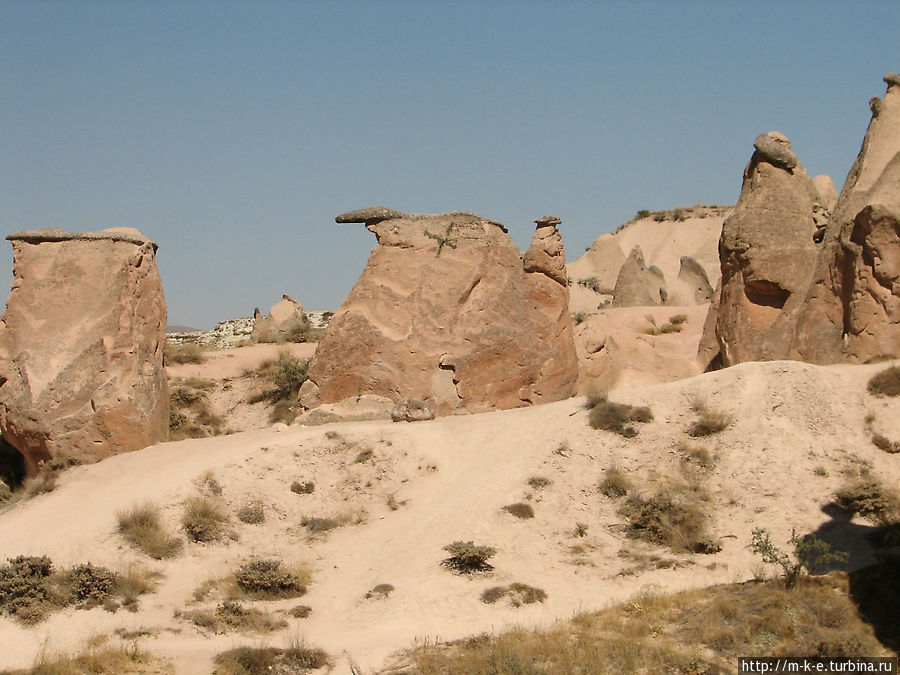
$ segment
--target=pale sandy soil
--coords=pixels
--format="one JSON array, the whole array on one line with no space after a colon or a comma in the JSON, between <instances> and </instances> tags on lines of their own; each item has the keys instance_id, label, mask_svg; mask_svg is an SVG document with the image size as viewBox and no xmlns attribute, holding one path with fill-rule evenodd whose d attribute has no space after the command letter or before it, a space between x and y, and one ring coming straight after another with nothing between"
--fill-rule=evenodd
<instances>
[{"instance_id":1,"label":"pale sandy soil","mask_svg":"<svg viewBox=\"0 0 900 675\"><path fill-rule=\"evenodd\" d=\"M3 667L29 666L41 648L76 649L93 635L143 627L159 632L139 641L143 647L172 661L178 673L208 673L215 653L240 645L285 645L294 638L325 648L335 659L335 673L349 673L351 660L368 672L385 665L393 653L423 640L445 640L516 625L539 626L627 598L646 586L670 590L748 579L760 565L747 548L753 527L766 527L782 546L795 527L799 533L816 532L853 550L855 566L870 559L861 535L868 529L863 521L835 521L823 511L834 491L864 462L887 484L900 482L900 457L875 449L864 429L868 413L881 433L900 440L900 401L874 399L864 391L868 378L886 365L820 367L792 362L748 364L671 383L614 391L613 400L651 406L655 418L632 440L588 427L581 398L530 408L404 424L365 422L258 430L227 436L163 444L64 472L57 489L0 513L0 557L46 554L61 566L88 561L120 570L137 563L164 573L156 593L142 597L138 613L68 609L31 629L0 618ZM733 425L713 438L695 440L719 458L708 479L713 529L723 548L714 555L676 555L626 538L615 502L596 491L605 468L615 463L645 489L679 475L680 445L694 416L690 403L698 399L735 417ZM288 629L269 635L210 635L172 615L177 608L215 606L215 598L194 606L192 591L205 580L226 575L252 556L276 556L290 563L308 563L314 571L309 593L301 599L251 604L284 609L303 603L314 609L308 619L288 618ZM267 519L261 526L232 522L238 540L209 545L187 544L180 557L158 563L127 547L115 532L116 512L149 499L161 505L174 532L186 498L199 492L198 481L212 471L232 512L253 499L263 500ZM497 547L494 574L466 579L442 568L443 546L458 539ZM478 598L484 588L517 581L541 588L549 595L544 603L515 609L504 603L485 605ZM364 513L364 520L311 539L299 523L303 516L330 516ZM639 571L630 552L651 552L679 560L680 567ZM517 501L530 501L535 518L520 521L500 509ZM384 600L364 600L365 592L382 582L397 589ZM314 480L316 491L304 496L289 491L293 480ZM553 483L540 491L526 485L530 476L547 477ZM587 525L587 537L574 537L577 523ZM364 448L374 451L369 461L355 461Z\"/></svg>"}]
</instances>

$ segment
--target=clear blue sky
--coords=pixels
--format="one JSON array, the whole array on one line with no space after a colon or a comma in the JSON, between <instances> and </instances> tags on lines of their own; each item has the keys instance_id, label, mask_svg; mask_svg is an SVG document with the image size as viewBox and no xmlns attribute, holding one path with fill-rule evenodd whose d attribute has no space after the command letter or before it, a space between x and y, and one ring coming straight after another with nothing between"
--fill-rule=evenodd
<instances>
[{"instance_id":1,"label":"clear blue sky","mask_svg":"<svg viewBox=\"0 0 900 675\"><path fill-rule=\"evenodd\" d=\"M536 216L559 214L569 259L638 211L698 203L734 203L755 136L774 129L786 133L810 174L828 173L839 188L858 151L869 118L868 99L884 93L883 73L900 70L900 2L460 2L202 2L182 1L58 2L0 0L0 220L4 234L25 228L58 227L78 231L132 225L157 241L170 322L205 327L270 306L286 292L310 309L336 309L356 280L376 240L359 225L335 225L335 214L376 203L412 212L476 211L506 224L520 248L527 246ZM10 279L11 247L1 263Z\"/></svg>"}]
</instances>

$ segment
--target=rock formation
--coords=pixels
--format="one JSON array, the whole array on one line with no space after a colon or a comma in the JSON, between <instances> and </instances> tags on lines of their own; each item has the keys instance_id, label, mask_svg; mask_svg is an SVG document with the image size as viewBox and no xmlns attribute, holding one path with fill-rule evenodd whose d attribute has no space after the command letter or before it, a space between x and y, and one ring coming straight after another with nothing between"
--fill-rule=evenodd
<instances>
[{"instance_id":1,"label":"rock formation","mask_svg":"<svg viewBox=\"0 0 900 675\"><path fill-rule=\"evenodd\" d=\"M437 415L456 410L474 411L514 407L572 396L578 372L570 317L562 241L553 217L539 219L532 245L523 257L501 224L468 212L433 215L406 214L380 206L337 216L336 222L361 222L376 235L377 242L364 271L323 335L309 370L309 379L300 392L301 403L308 408L366 394L385 396L395 402L411 397L429 402Z\"/></svg>"},{"instance_id":2,"label":"rock formation","mask_svg":"<svg viewBox=\"0 0 900 675\"><path fill-rule=\"evenodd\" d=\"M829 211L833 210L838 198L838 193L830 176L823 174L815 176L812 180L817 191L820 203Z\"/></svg>"},{"instance_id":3,"label":"rock formation","mask_svg":"<svg viewBox=\"0 0 900 675\"><path fill-rule=\"evenodd\" d=\"M405 399L396 403L391 412L391 418L393 422L407 421L405 422L426 421L431 420L435 418L434 411L428 402L415 399Z\"/></svg>"},{"instance_id":4,"label":"rock formation","mask_svg":"<svg viewBox=\"0 0 900 675\"><path fill-rule=\"evenodd\" d=\"M41 462L62 455L88 461L150 445L168 437L168 401L163 359L166 319L166 308L155 258L156 244L131 228L116 228L97 232L73 234L56 229L19 232L6 238L12 242L14 257L14 278L5 313L0 321L0 430L4 439L24 455L26 472L35 474Z\"/></svg>"},{"instance_id":5,"label":"rock formation","mask_svg":"<svg viewBox=\"0 0 900 675\"><path fill-rule=\"evenodd\" d=\"M680 266L678 275L669 289L668 304L679 306L705 304L712 300L714 291L710 284L707 274L701 265L691 257L683 255L680 259Z\"/></svg>"},{"instance_id":6,"label":"rock formation","mask_svg":"<svg viewBox=\"0 0 900 675\"><path fill-rule=\"evenodd\" d=\"M258 308L254 313L254 323L251 335L251 339L255 342L303 342L309 333L311 325L308 317L302 306L298 302L287 295L283 295L282 299L270 308L269 314L263 317Z\"/></svg>"},{"instance_id":7,"label":"rock formation","mask_svg":"<svg viewBox=\"0 0 900 675\"><path fill-rule=\"evenodd\" d=\"M665 304L667 297L666 283L662 272L656 267L647 267L640 246L635 246L622 266L615 284L612 303L612 307L648 306Z\"/></svg>"},{"instance_id":8,"label":"rock formation","mask_svg":"<svg viewBox=\"0 0 900 675\"><path fill-rule=\"evenodd\" d=\"M796 345L790 357L814 363L832 363L840 361L863 362L883 356L900 357L900 75L889 74L884 77L887 87L885 97L871 100L872 116L858 157L848 175L824 235L823 249L797 330Z\"/></svg>"},{"instance_id":9,"label":"rock formation","mask_svg":"<svg viewBox=\"0 0 900 675\"><path fill-rule=\"evenodd\" d=\"M792 151L790 143L780 132L759 135L754 144L756 149L744 173L740 197L734 212L724 223L719 246L721 269L721 291L717 311L716 335L721 351L722 363L727 366L746 361L787 359L791 349L798 320L815 267L818 251L815 241L817 229L815 213L820 209L818 190Z\"/></svg>"}]
</instances>

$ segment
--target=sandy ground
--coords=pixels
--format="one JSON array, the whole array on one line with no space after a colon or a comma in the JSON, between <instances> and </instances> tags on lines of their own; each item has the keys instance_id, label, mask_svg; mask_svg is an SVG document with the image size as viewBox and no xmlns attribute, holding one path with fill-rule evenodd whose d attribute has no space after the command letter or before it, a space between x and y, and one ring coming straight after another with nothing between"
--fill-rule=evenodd
<instances>
[{"instance_id":1,"label":"sandy ground","mask_svg":"<svg viewBox=\"0 0 900 675\"><path fill-rule=\"evenodd\" d=\"M162 444L64 472L57 489L0 513L0 557L46 554L62 567L88 561L120 570L138 564L164 574L156 592L142 598L138 613L66 609L31 629L0 618L1 667L27 667L42 648L76 650L94 635L147 627L156 635L140 639L141 646L172 661L178 673L210 673L214 654L238 645L284 645L297 638L326 649L335 659L335 673L349 673L353 662L369 673L390 661L394 653L424 640L445 640L516 625L539 626L627 598L647 586L670 590L748 579L761 565L747 549L753 527L767 527L782 546L792 532L815 532L853 552L853 566L870 560L863 538L867 523L832 519L824 510L834 491L864 464L889 485L900 481L900 457L874 448L865 429L865 416L889 438L900 439L900 402L873 398L864 391L868 378L886 365L819 367L795 362L750 363L676 382L615 391L613 400L651 406L655 418L632 439L589 428L581 398L530 408L467 416L453 416L422 423L359 422L310 427L277 427L218 437ZM693 441L718 457L707 479L713 529L723 548L713 555L676 555L626 538L616 502L597 492L605 468L619 465L643 491L679 475L681 451L696 400L734 416L733 424L718 435ZM288 618L289 628L270 635L208 634L172 615L175 609L215 606L215 598L196 604L192 592L204 581L225 576L254 555L310 564L314 575L308 594L299 600L251 603L268 609L286 609L302 603L313 607L308 619ZM115 532L117 512L148 499L162 506L169 526L176 531L185 498L198 493L205 473L212 472L232 513L253 499L265 504L266 523L251 526L232 520L237 540L208 545L187 544L179 557L158 563L129 548ZM497 547L493 575L464 578L442 568L443 546L459 539ZM545 589L546 602L516 609L503 602L487 606L478 599L483 589L516 581ZM344 515L362 520L314 537L299 525L302 517ZM201 366L194 377L226 372L236 361L224 355ZM522 521L501 510L504 504L529 501L535 518ZM678 561L669 569L641 569L641 553ZM394 593L382 600L365 599L366 592L380 582L394 585ZM293 480L315 481L313 494L298 495L289 490ZM553 482L539 491L526 482L536 475ZM574 535L579 523L587 528L584 538Z\"/></svg>"}]
</instances>

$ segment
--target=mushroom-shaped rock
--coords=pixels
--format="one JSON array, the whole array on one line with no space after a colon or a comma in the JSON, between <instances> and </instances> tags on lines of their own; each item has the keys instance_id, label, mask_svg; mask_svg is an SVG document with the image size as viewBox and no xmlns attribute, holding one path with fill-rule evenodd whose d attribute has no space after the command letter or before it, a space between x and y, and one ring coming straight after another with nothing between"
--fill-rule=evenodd
<instances>
[{"instance_id":1,"label":"mushroom-shaped rock","mask_svg":"<svg viewBox=\"0 0 900 675\"><path fill-rule=\"evenodd\" d=\"M412 398L430 402L436 414L506 408L562 399L573 394L578 369L568 305L568 286L545 273L526 273L522 255L501 224L473 213L459 212L439 215L409 214L370 226L378 241L360 278L330 322L308 371L309 378L300 391L300 401L307 409L370 393L396 401ZM540 227L548 238L540 240L540 250L545 253L559 241L555 227Z\"/></svg>"},{"instance_id":2,"label":"mushroom-shaped rock","mask_svg":"<svg viewBox=\"0 0 900 675\"><path fill-rule=\"evenodd\" d=\"M789 152L790 143L775 133L761 135L755 144L756 149L745 171L740 197L733 213L724 223L719 245L722 276L716 331L723 363L727 366L746 361L785 359L790 351L797 322L816 264L817 256L815 208L818 203L818 192L802 165L794 158L789 164L782 161L773 162L771 148L760 149L760 138L769 138L776 147Z\"/></svg>"},{"instance_id":3,"label":"mushroom-shaped rock","mask_svg":"<svg viewBox=\"0 0 900 675\"><path fill-rule=\"evenodd\" d=\"M557 227L561 222L560 217L546 216L535 221L537 225L530 247L526 252L523 259L525 272L535 272L544 274L563 285L567 285L567 275L565 261L565 256L562 239Z\"/></svg>"},{"instance_id":4,"label":"mushroom-shaped rock","mask_svg":"<svg viewBox=\"0 0 900 675\"><path fill-rule=\"evenodd\" d=\"M37 473L42 462L59 455L90 461L166 440L168 428L168 395L163 361L166 309L155 256L156 244L135 229L119 228L97 232L69 233L55 228L10 234L14 256L14 279L0 327L0 426L3 438L23 455L28 474Z\"/></svg>"}]
</instances>

